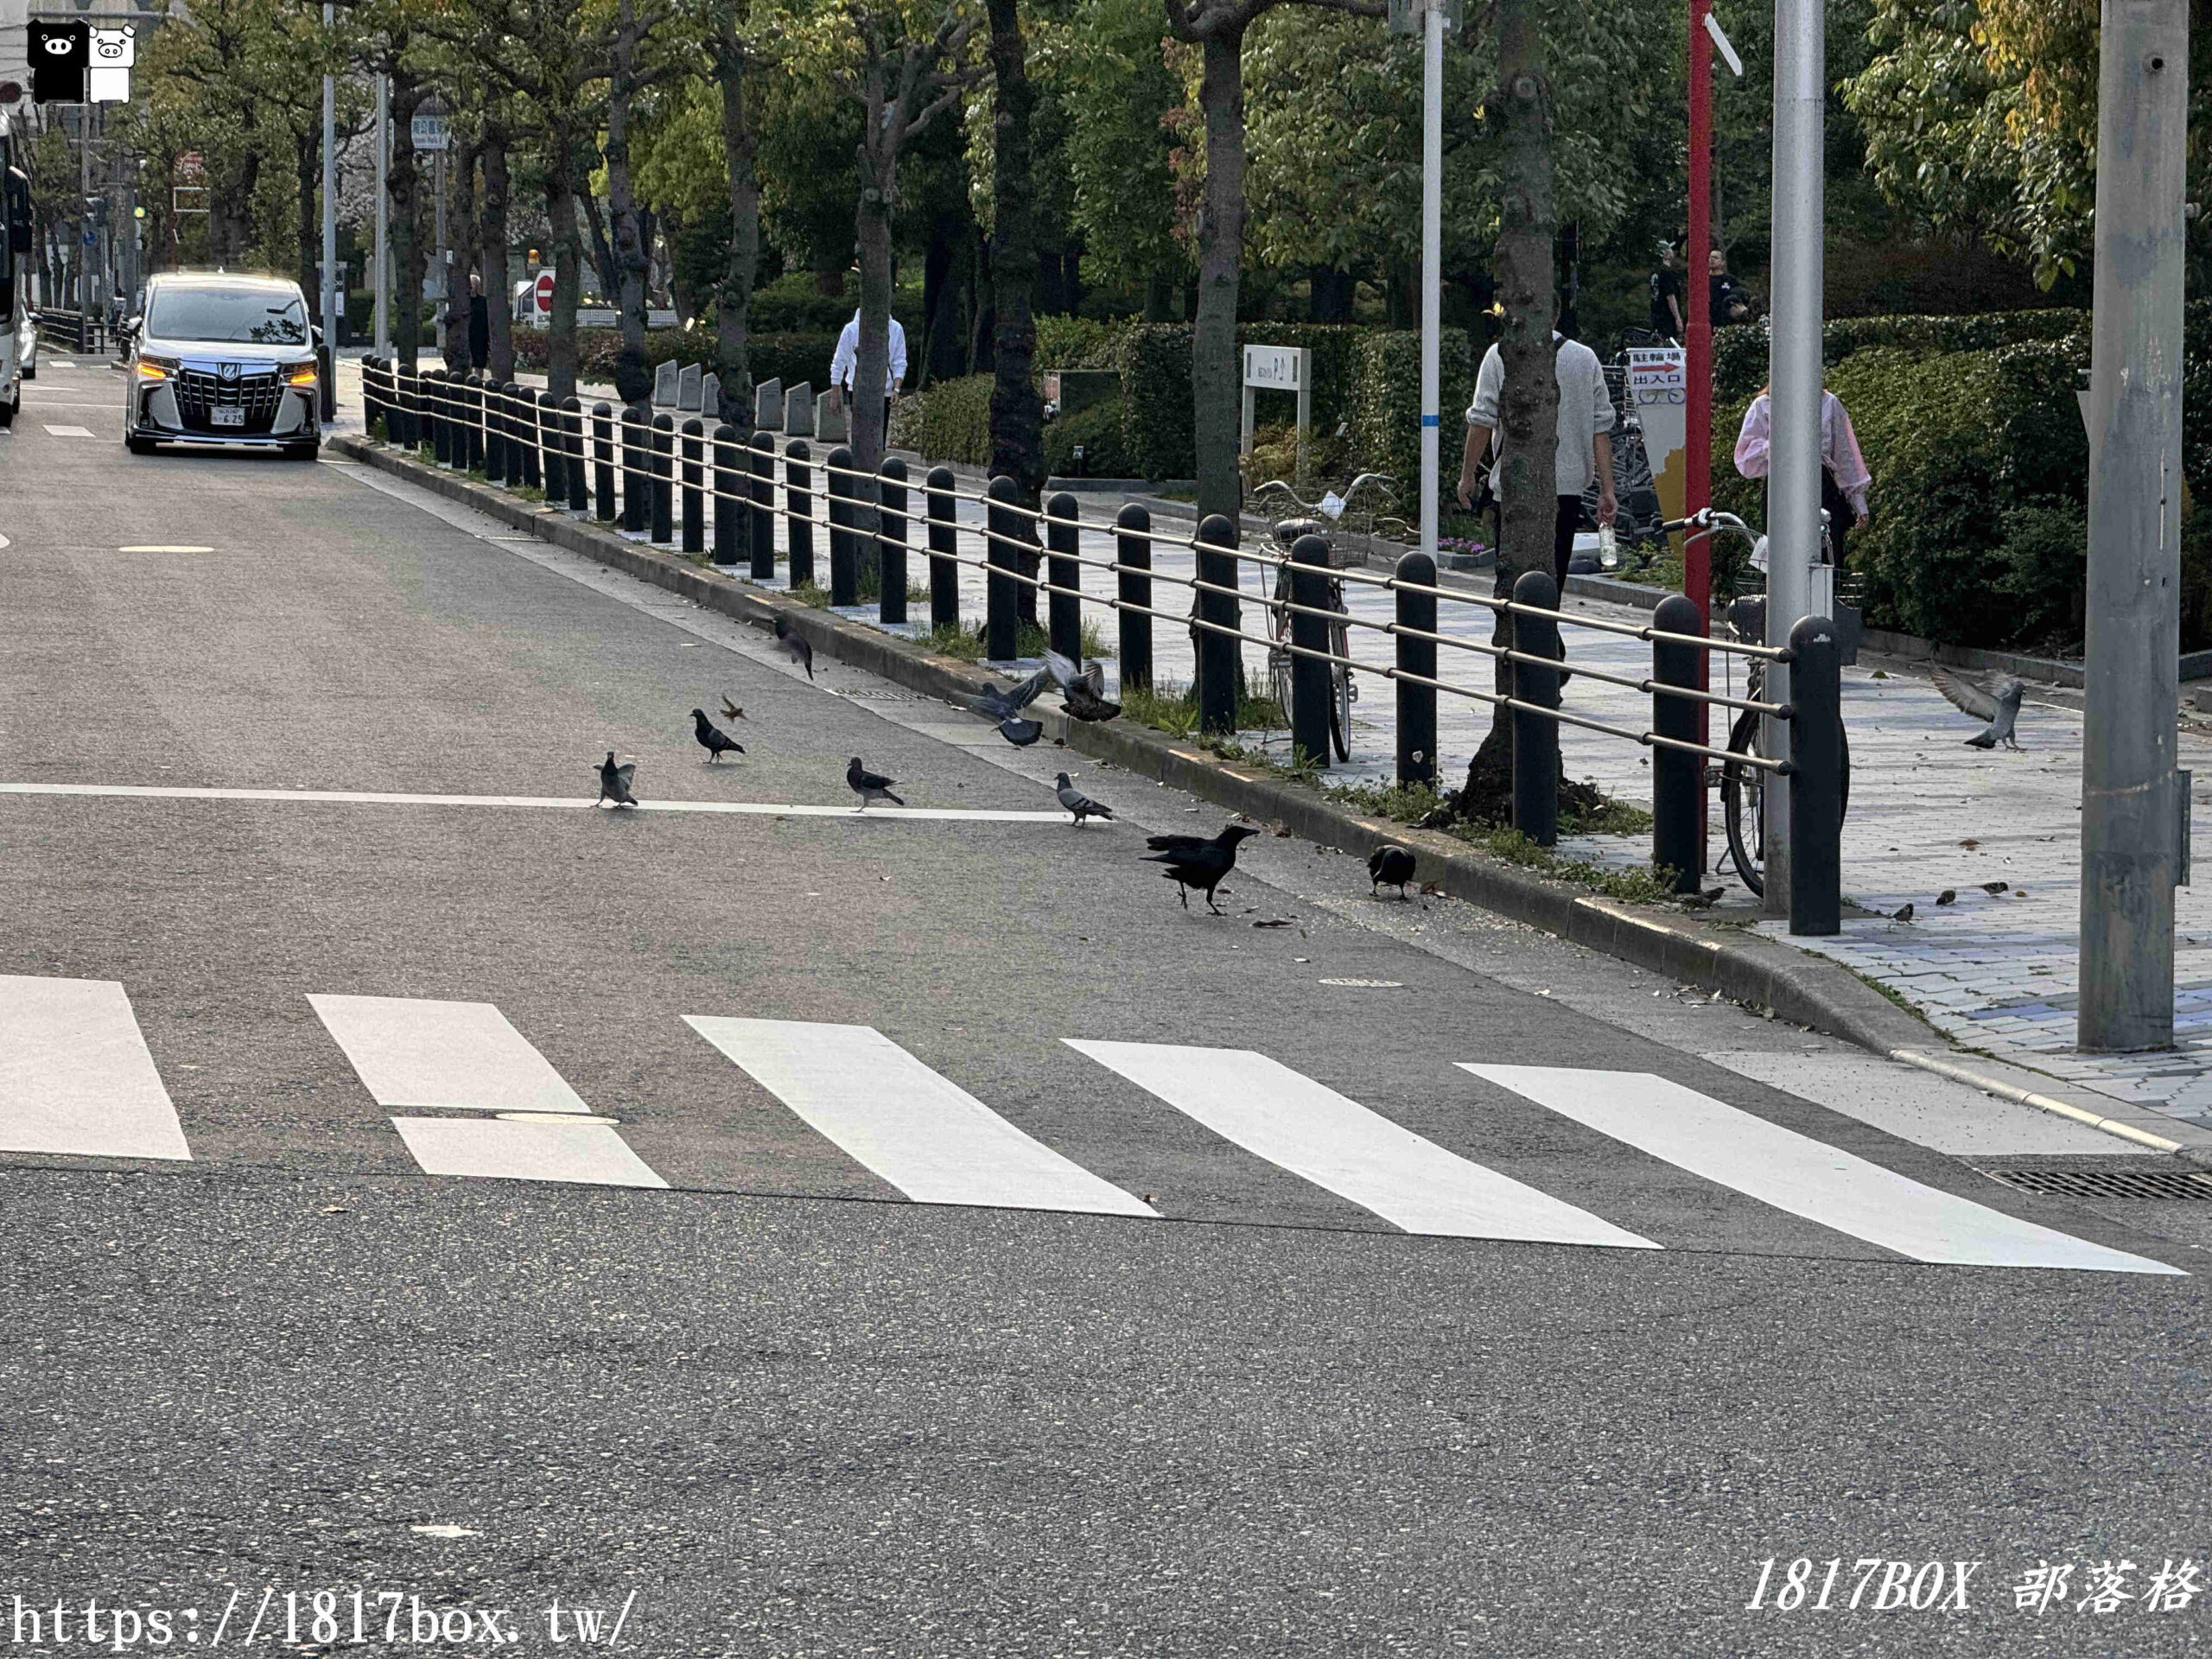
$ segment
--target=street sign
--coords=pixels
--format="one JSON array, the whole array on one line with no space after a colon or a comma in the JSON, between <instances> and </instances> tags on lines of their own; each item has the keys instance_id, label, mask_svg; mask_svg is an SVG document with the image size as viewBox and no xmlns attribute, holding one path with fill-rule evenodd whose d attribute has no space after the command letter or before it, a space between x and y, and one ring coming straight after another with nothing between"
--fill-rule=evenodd
<instances>
[{"instance_id":1,"label":"street sign","mask_svg":"<svg viewBox=\"0 0 2212 1659\"><path fill-rule=\"evenodd\" d=\"M1297 441L1300 471L1303 472L1307 452L1310 416L1309 356L1307 349L1249 345L1243 348L1243 392L1241 453L1249 454L1254 443L1255 391L1262 390L1295 393L1297 402Z\"/></svg>"},{"instance_id":2,"label":"street sign","mask_svg":"<svg viewBox=\"0 0 2212 1659\"><path fill-rule=\"evenodd\" d=\"M79 21L56 23L34 22L29 24L28 48L31 60L34 99L36 102L81 103L86 100L86 74L91 60L91 30L87 22Z\"/></svg>"},{"instance_id":3,"label":"street sign","mask_svg":"<svg viewBox=\"0 0 2212 1659\"><path fill-rule=\"evenodd\" d=\"M177 156L175 166L175 175L180 179L198 179L203 175L203 160L200 152L183 152Z\"/></svg>"},{"instance_id":4,"label":"street sign","mask_svg":"<svg viewBox=\"0 0 2212 1659\"><path fill-rule=\"evenodd\" d=\"M537 281L535 290L537 310L540 315L550 315L552 308L555 287L555 275L549 270L541 273Z\"/></svg>"},{"instance_id":5,"label":"street sign","mask_svg":"<svg viewBox=\"0 0 2212 1659\"><path fill-rule=\"evenodd\" d=\"M444 151L448 149L449 135L447 118L443 115L416 112L412 118L410 128L413 148L418 151Z\"/></svg>"}]
</instances>

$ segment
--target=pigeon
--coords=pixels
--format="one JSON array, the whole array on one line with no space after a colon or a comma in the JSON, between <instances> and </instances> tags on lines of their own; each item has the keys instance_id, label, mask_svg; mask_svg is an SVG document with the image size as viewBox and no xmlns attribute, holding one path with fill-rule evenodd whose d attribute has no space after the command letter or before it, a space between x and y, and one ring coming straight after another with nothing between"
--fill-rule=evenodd
<instances>
[{"instance_id":1,"label":"pigeon","mask_svg":"<svg viewBox=\"0 0 2212 1659\"><path fill-rule=\"evenodd\" d=\"M1948 906L1955 902L1957 895L1955 890L1947 888L1938 894L1935 901L1938 906Z\"/></svg>"},{"instance_id":2,"label":"pigeon","mask_svg":"<svg viewBox=\"0 0 2212 1659\"><path fill-rule=\"evenodd\" d=\"M2006 676L1986 685L1936 670L1930 676L1939 692L1964 713L1988 722L1983 730L1965 741L1969 746L1987 751L2000 744L2017 752L2020 748L2012 734L2025 688L2018 678Z\"/></svg>"},{"instance_id":3,"label":"pigeon","mask_svg":"<svg viewBox=\"0 0 2212 1659\"><path fill-rule=\"evenodd\" d=\"M1041 670L1008 690L989 683L981 694L967 700L967 706L996 721L1001 734L1014 747L1027 747L1037 741L1044 731L1041 722L1020 717L1021 712L1050 683L1052 677L1049 670Z\"/></svg>"},{"instance_id":4,"label":"pigeon","mask_svg":"<svg viewBox=\"0 0 2212 1659\"><path fill-rule=\"evenodd\" d=\"M1378 893L1380 884L1391 884L1400 887L1402 899L1408 899L1407 885L1415 873L1416 864L1414 855L1404 849L1388 844L1376 847L1368 861L1372 894Z\"/></svg>"},{"instance_id":5,"label":"pigeon","mask_svg":"<svg viewBox=\"0 0 2212 1659\"><path fill-rule=\"evenodd\" d=\"M864 810L871 800L883 799L904 806L903 799L892 792L891 785L895 780L866 771L861 758L856 756L850 759L846 778L849 788L861 796L861 810Z\"/></svg>"},{"instance_id":6,"label":"pigeon","mask_svg":"<svg viewBox=\"0 0 2212 1659\"><path fill-rule=\"evenodd\" d=\"M616 766L613 752L610 750L598 771L600 780L600 803L612 802L618 806L635 807L639 804L629 788L636 769L634 763Z\"/></svg>"},{"instance_id":7,"label":"pigeon","mask_svg":"<svg viewBox=\"0 0 2212 1659\"><path fill-rule=\"evenodd\" d=\"M1154 836L1147 838L1147 861L1166 864L1165 878L1177 880L1182 906L1187 910L1187 892L1194 887L1205 895L1210 911L1216 915L1224 914L1213 901L1218 885L1235 866L1236 847L1244 839L1260 833L1255 828L1231 823L1212 839L1184 836Z\"/></svg>"},{"instance_id":8,"label":"pigeon","mask_svg":"<svg viewBox=\"0 0 2212 1659\"><path fill-rule=\"evenodd\" d=\"M1893 913L1892 919L1897 922L1910 923L1913 920L1915 911L1915 905L1908 901L1898 912Z\"/></svg>"},{"instance_id":9,"label":"pigeon","mask_svg":"<svg viewBox=\"0 0 2212 1659\"><path fill-rule=\"evenodd\" d=\"M1113 810L1073 789L1068 772L1061 772L1056 776L1056 792L1059 803L1072 814L1074 825L1080 827L1089 817L1095 816L1109 821L1115 820Z\"/></svg>"},{"instance_id":10,"label":"pigeon","mask_svg":"<svg viewBox=\"0 0 2212 1659\"><path fill-rule=\"evenodd\" d=\"M775 637L793 661L804 668L810 681L813 681L812 663L813 650L806 639L791 626L788 618L779 615L774 620L773 630Z\"/></svg>"},{"instance_id":11,"label":"pigeon","mask_svg":"<svg viewBox=\"0 0 2212 1659\"><path fill-rule=\"evenodd\" d=\"M695 734L697 742L709 752L710 763L719 760L721 754L727 752L745 753L743 746L721 731L713 725L703 709L695 708L691 712L695 721Z\"/></svg>"},{"instance_id":12,"label":"pigeon","mask_svg":"<svg viewBox=\"0 0 2212 1659\"><path fill-rule=\"evenodd\" d=\"M721 716L727 720L747 719L744 709L735 705L725 693L722 699Z\"/></svg>"},{"instance_id":13,"label":"pigeon","mask_svg":"<svg viewBox=\"0 0 2212 1659\"><path fill-rule=\"evenodd\" d=\"M1095 662L1083 668L1061 653L1048 650L1046 658L1048 671L1062 689L1064 707L1072 718L1087 722L1103 722L1119 716L1122 705L1103 696L1103 665Z\"/></svg>"},{"instance_id":14,"label":"pigeon","mask_svg":"<svg viewBox=\"0 0 2212 1659\"><path fill-rule=\"evenodd\" d=\"M2002 880L1982 884L1982 890L1993 895L2000 894L2008 890L2009 883Z\"/></svg>"}]
</instances>

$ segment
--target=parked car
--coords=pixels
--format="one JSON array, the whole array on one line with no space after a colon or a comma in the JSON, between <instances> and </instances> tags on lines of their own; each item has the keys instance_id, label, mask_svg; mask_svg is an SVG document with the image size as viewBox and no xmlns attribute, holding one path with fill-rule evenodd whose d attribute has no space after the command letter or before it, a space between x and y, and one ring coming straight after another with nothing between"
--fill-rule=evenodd
<instances>
[{"instance_id":1,"label":"parked car","mask_svg":"<svg viewBox=\"0 0 2212 1659\"><path fill-rule=\"evenodd\" d=\"M297 283L282 278L181 272L156 274L148 283L145 313L125 323L130 335L124 441L131 453L149 454L157 444L275 448L289 457L313 459L320 446L320 376L315 349L321 340Z\"/></svg>"}]
</instances>

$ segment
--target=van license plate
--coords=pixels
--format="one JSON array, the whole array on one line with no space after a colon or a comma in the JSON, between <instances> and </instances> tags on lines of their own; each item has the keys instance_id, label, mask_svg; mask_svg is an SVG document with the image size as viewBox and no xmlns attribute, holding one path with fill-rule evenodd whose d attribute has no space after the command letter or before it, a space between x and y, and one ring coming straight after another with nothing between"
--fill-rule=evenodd
<instances>
[{"instance_id":1,"label":"van license plate","mask_svg":"<svg viewBox=\"0 0 2212 1659\"><path fill-rule=\"evenodd\" d=\"M245 410L240 407L219 407L212 409L212 424L219 427L244 427Z\"/></svg>"}]
</instances>

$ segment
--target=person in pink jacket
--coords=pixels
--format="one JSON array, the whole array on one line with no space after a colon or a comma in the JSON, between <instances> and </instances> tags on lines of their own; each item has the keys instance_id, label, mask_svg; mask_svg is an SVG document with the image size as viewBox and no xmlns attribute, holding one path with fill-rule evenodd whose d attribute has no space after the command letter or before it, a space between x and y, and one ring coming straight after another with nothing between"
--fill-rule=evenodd
<instances>
[{"instance_id":1,"label":"person in pink jacket","mask_svg":"<svg viewBox=\"0 0 2212 1659\"><path fill-rule=\"evenodd\" d=\"M1829 534L1836 565L1844 563L1849 529L1867 522L1866 493L1872 481L1847 412L1835 393L1824 390L1821 404L1821 505L1829 513ZM1746 412L1734 448L1734 462L1739 474L1748 479L1767 479L1770 464L1771 413L1769 390L1763 388Z\"/></svg>"}]
</instances>

